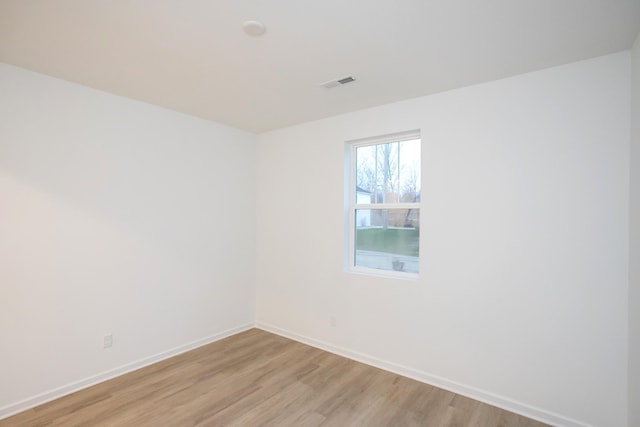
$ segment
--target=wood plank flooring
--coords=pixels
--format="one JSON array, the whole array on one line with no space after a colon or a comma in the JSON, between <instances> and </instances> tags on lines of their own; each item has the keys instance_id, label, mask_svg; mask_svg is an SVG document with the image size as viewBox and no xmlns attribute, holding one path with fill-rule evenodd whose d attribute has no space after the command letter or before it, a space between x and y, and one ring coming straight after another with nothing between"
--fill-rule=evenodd
<instances>
[{"instance_id":1,"label":"wood plank flooring","mask_svg":"<svg viewBox=\"0 0 640 427\"><path fill-rule=\"evenodd\" d=\"M253 329L236 335L56 400L0 421L0 427L17 426L245 426L294 426L298 427L335 426L435 426L539 427L543 424L465 397L360 363L257 329Z\"/></svg>"}]
</instances>

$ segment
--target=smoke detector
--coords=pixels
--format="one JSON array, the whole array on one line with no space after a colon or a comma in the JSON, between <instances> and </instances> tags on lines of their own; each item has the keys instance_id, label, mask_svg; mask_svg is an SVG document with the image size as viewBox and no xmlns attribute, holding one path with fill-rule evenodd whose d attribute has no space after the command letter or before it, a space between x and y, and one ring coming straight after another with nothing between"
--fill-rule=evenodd
<instances>
[{"instance_id":1,"label":"smoke detector","mask_svg":"<svg viewBox=\"0 0 640 427\"><path fill-rule=\"evenodd\" d=\"M338 79L331 80L321 84L321 86L325 87L326 88L331 88L353 82L355 81L355 78L351 76L349 76Z\"/></svg>"},{"instance_id":2,"label":"smoke detector","mask_svg":"<svg viewBox=\"0 0 640 427\"><path fill-rule=\"evenodd\" d=\"M266 29L263 23L257 20L251 20L243 22L243 29L245 32L247 34L255 37L260 36L265 33Z\"/></svg>"}]
</instances>

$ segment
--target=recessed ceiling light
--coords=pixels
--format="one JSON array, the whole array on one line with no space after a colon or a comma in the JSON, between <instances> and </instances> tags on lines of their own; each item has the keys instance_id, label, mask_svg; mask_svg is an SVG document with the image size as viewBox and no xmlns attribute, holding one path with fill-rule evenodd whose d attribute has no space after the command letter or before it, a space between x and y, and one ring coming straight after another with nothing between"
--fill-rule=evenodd
<instances>
[{"instance_id":1,"label":"recessed ceiling light","mask_svg":"<svg viewBox=\"0 0 640 427\"><path fill-rule=\"evenodd\" d=\"M261 35L265 33L266 29L263 23L259 21L255 20L249 20L243 23L243 28L246 34L256 37Z\"/></svg>"}]
</instances>

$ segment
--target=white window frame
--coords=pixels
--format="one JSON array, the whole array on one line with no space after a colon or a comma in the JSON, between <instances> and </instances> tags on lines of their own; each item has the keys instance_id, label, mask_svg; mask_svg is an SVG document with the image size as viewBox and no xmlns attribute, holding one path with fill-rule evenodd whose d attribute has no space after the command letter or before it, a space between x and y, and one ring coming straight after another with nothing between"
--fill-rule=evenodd
<instances>
[{"instance_id":1,"label":"white window frame","mask_svg":"<svg viewBox=\"0 0 640 427\"><path fill-rule=\"evenodd\" d=\"M419 264L418 273L370 268L355 265L355 257L356 251L355 242L356 226L355 221L356 211L364 209L378 210L391 209L416 209L420 214L420 226L422 222L422 200L412 203L390 203L358 204L356 194L357 183L356 174L357 169L356 158L356 150L361 147L419 139L422 143L420 129L404 132L384 135L376 137L347 141L345 145L345 205L346 209L345 220L345 271L353 273L401 279L418 279L422 270L419 254L418 259ZM421 253L422 243L422 234L420 234L419 243L419 253ZM420 159L420 169L422 169L422 159Z\"/></svg>"}]
</instances>

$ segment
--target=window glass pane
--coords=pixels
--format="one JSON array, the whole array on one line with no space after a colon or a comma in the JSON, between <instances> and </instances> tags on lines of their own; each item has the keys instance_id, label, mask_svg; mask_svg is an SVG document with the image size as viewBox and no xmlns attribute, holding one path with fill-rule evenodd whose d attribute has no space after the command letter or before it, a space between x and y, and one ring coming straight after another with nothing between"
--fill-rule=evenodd
<instances>
[{"instance_id":1,"label":"window glass pane","mask_svg":"<svg viewBox=\"0 0 640 427\"><path fill-rule=\"evenodd\" d=\"M418 273L419 237L419 209L357 209L355 217L355 266L394 271L400 271L412 273Z\"/></svg>"},{"instance_id":2,"label":"window glass pane","mask_svg":"<svg viewBox=\"0 0 640 427\"><path fill-rule=\"evenodd\" d=\"M421 145L419 140L401 141L399 149L399 181L400 201L405 203L420 202L420 160L421 156L420 151Z\"/></svg>"},{"instance_id":3,"label":"window glass pane","mask_svg":"<svg viewBox=\"0 0 640 427\"><path fill-rule=\"evenodd\" d=\"M365 146L356 148L356 204L367 203L374 203L373 198L375 187L376 174L375 159L375 146Z\"/></svg>"},{"instance_id":4,"label":"window glass pane","mask_svg":"<svg viewBox=\"0 0 640 427\"><path fill-rule=\"evenodd\" d=\"M356 147L356 203L384 203L415 202L419 201L420 193L420 139Z\"/></svg>"}]
</instances>

